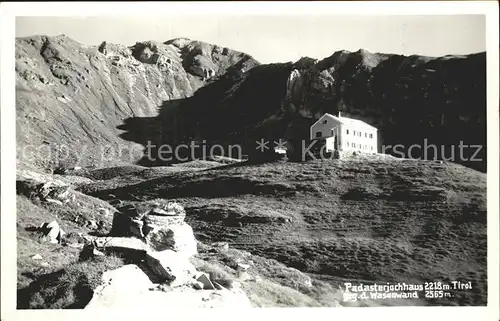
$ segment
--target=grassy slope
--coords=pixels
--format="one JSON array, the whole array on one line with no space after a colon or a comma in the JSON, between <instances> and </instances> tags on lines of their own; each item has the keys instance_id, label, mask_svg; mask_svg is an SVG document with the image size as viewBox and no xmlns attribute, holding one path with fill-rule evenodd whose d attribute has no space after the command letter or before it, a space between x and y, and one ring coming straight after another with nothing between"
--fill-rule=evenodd
<instances>
[{"instance_id":1,"label":"grassy slope","mask_svg":"<svg viewBox=\"0 0 500 321\"><path fill-rule=\"evenodd\" d=\"M110 216L102 217L98 209L105 206L106 202L77 192L77 202L63 205L45 204L27 196L29 189L25 183L24 188L18 188L17 207L18 290L17 295L18 309L26 309L83 308L92 297L92 291L100 282L100 276L104 271L115 268L125 263L139 263L113 256L99 257L84 260L80 260L80 250L65 245L42 243L38 233L30 228L56 219L64 231L68 232L69 243L81 241L81 235L107 233L101 230L91 230L85 223L88 219L104 220L108 227ZM339 291L326 282L314 281L314 288L306 286L308 277L296 269L290 268L276 261L263 258L234 248L223 252L200 243L199 248L200 254L193 259L195 266L201 271L210 273L211 279L225 286L229 286L238 279L235 262L252 262L251 275L260 277L259 282L246 282L242 285L253 305L257 307L282 306L337 306L341 298ZM72 173L85 176L50 175L24 171L18 172L18 179L22 181L27 178L43 181L55 178L66 182L76 187L82 184L89 189L122 186L160 177L165 177L167 173L203 170L220 164L215 162L197 161L167 168L145 168L138 166L115 167L95 170L79 170ZM34 254L41 254L42 260L31 259ZM119 206L122 201L114 199ZM75 223L77 217L81 218Z\"/></svg>"},{"instance_id":2,"label":"grassy slope","mask_svg":"<svg viewBox=\"0 0 500 321\"><path fill-rule=\"evenodd\" d=\"M454 293L455 298L451 300L431 300L426 304L486 304L486 175L456 164L407 160L379 157L372 159L355 159L336 161L314 161L303 164L291 163L277 163L257 165L239 165L193 172L176 173L121 188L100 189L94 185L90 191L95 196L105 199L111 194L127 202L161 197L177 200L187 208L188 220L195 230L197 238L203 241L228 240L233 246L267 258L271 258L336 285L343 280L420 283L428 281L472 280L473 290Z\"/></svg>"}]
</instances>

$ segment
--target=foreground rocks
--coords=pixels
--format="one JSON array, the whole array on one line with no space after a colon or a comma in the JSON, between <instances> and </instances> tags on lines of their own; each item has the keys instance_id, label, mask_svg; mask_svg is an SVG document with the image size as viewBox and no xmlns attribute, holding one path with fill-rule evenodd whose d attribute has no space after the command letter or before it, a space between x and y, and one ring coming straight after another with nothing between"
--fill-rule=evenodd
<instances>
[{"instance_id":1,"label":"foreground rocks","mask_svg":"<svg viewBox=\"0 0 500 321\"><path fill-rule=\"evenodd\" d=\"M210 280L210 275L198 271L190 261L190 257L197 253L197 243L191 227L183 221L186 214L184 208L178 204L161 200L156 200L127 207L119 213L115 213L111 237L100 237L88 238L89 245L85 249L85 257L113 252L127 257L137 264L129 264L115 270L105 272L102 277L103 284L95 289L93 298L85 308L100 308L104 307L121 308L128 308L132 305L142 307L159 308L187 306L191 308L204 307L252 307L248 297L239 289L234 288L230 290Z\"/></svg>"},{"instance_id":2,"label":"foreground rocks","mask_svg":"<svg viewBox=\"0 0 500 321\"><path fill-rule=\"evenodd\" d=\"M221 307L242 308L250 308L251 304L249 299L240 289L202 290L198 290L188 287L180 287L168 292L161 291L159 287L153 284L147 276L141 270L137 265L129 264L114 270L105 272L102 277L103 284L96 289L92 298L85 308L87 309L104 308L118 308L129 309L133 306L137 306L142 309L146 308L161 309L189 307L190 308L217 308Z\"/></svg>"},{"instance_id":3,"label":"foreground rocks","mask_svg":"<svg viewBox=\"0 0 500 321\"><path fill-rule=\"evenodd\" d=\"M152 200L154 201L145 202L122 209L120 213L115 213L113 220L112 234L118 236L127 236L136 237L145 241L148 246L155 251L171 250L182 253L187 256L191 256L197 253L197 243L191 227L184 222L186 214L184 208L177 203L169 202L162 200Z\"/></svg>"},{"instance_id":4,"label":"foreground rocks","mask_svg":"<svg viewBox=\"0 0 500 321\"><path fill-rule=\"evenodd\" d=\"M62 242L63 238L66 233L61 229L59 225L56 221L53 221L49 223L43 223L38 229L42 234L41 240L44 241L54 244L57 244Z\"/></svg>"},{"instance_id":5,"label":"foreground rocks","mask_svg":"<svg viewBox=\"0 0 500 321\"><path fill-rule=\"evenodd\" d=\"M42 182L32 179L21 179L16 182L16 190L18 194L22 194L33 200L37 200L41 202L46 202L55 203L61 205L75 200L75 195L69 185L57 180L50 180Z\"/></svg>"},{"instance_id":6,"label":"foreground rocks","mask_svg":"<svg viewBox=\"0 0 500 321\"><path fill-rule=\"evenodd\" d=\"M150 252L146 254L146 265L151 268L154 273L163 280L168 280L173 287L187 284L196 276L196 268L191 264L187 258L177 252L169 250L158 252Z\"/></svg>"},{"instance_id":7,"label":"foreground rocks","mask_svg":"<svg viewBox=\"0 0 500 321\"><path fill-rule=\"evenodd\" d=\"M147 235L146 240L147 244L153 249L157 251L162 251L170 249L188 256L191 256L197 253L197 245L192 228L187 223L183 223L170 226L162 227L153 230Z\"/></svg>"}]
</instances>

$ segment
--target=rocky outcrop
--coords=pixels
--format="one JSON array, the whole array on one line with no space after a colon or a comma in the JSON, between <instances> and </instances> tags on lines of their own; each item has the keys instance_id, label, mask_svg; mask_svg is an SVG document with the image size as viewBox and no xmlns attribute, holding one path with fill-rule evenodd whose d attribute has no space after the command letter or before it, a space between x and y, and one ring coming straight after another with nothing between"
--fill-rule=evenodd
<instances>
[{"instance_id":1,"label":"rocky outcrop","mask_svg":"<svg viewBox=\"0 0 500 321\"><path fill-rule=\"evenodd\" d=\"M137 297L133 297L129 294L136 292L139 296L142 292L146 292L154 286L146 274L145 275L137 265L129 264L114 270L104 272L102 276L102 285L95 289L92 299L86 306L86 308L97 308L117 305L117 300L124 299L137 299ZM133 303L133 301L129 301L129 303Z\"/></svg>"},{"instance_id":2,"label":"rocky outcrop","mask_svg":"<svg viewBox=\"0 0 500 321\"><path fill-rule=\"evenodd\" d=\"M47 223L43 223L39 228L39 230L42 234L43 235L41 239L50 243L55 244L61 243L66 232L62 230L57 222L58 221L54 221Z\"/></svg>"},{"instance_id":3,"label":"rocky outcrop","mask_svg":"<svg viewBox=\"0 0 500 321\"><path fill-rule=\"evenodd\" d=\"M197 253L197 244L194 238L193 230L190 225L184 223L157 228L149 232L146 238L147 244L153 249L157 251L172 250L190 256Z\"/></svg>"},{"instance_id":4,"label":"rocky outcrop","mask_svg":"<svg viewBox=\"0 0 500 321\"><path fill-rule=\"evenodd\" d=\"M86 305L85 309L99 309L103 308L122 309L127 310L134 306L144 309L152 309L166 311L169 309L176 309L184 307L189 308L248 308L252 307L250 301L243 291L239 289L203 290L197 290L189 288L179 288L175 290L165 291L160 291L137 266L132 265L126 265L118 269L105 272L103 276L103 284L96 289L90 302Z\"/></svg>"},{"instance_id":5,"label":"rocky outcrop","mask_svg":"<svg viewBox=\"0 0 500 321\"><path fill-rule=\"evenodd\" d=\"M160 252L156 252L152 251L147 253L146 258L146 263L157 277L162 281L168 281L170 286L174 287L188 284L196 276L196 269L182 253L169 250L165 250Z\"/></svg>"},{"instance_id":6,"label":"rocky outcrop","mask_svg":"<svg viewBox=\"0 0 500 321\"><path fill-rule=\"evenodd\" d=\"M179 204L159 199L128 206L114 215L112 231L110 232L115 236L130 236L138 238L144 241L150 249L156 251L173 250L189 257L197 253L197 243L191 227L183 221L186 215L184 208Z\"/></svg>"}]
</instances>

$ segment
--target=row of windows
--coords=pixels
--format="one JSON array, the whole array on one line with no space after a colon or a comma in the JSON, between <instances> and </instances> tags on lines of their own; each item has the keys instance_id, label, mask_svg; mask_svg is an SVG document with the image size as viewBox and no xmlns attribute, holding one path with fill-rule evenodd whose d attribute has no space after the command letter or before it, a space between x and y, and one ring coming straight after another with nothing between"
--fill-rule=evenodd
<instances>
[{"instance_id":1,"label":"row of windows","mask_svg":"<svg viewBox=\"0 0 500 321\"><path fill-rule=\"evenodd\" d=\"M358 131L353 131L353 135L355 136L362 137L362 132ZM371 139L373 138L373 134L371 133L369 134L365 132L364 135L365 138L369 138L368 137ZM317 130L316 135L317 138L322 137L322 132ZM331 135L335 135L335 129L332 129L331 131ZM349 133L349 129L347 129L346 132L347 136Z\"/></svg>"},{"instance_id":2,"label":"row of windows","mask_svg":"<svg viewBox=\"0 0 500 321\"><path fill-rule=\"evenodd\" d=\"M365 150L370 149L372 152L373 150L373 146L369 146L365 144L364 145L360 144L346 142L345 145L348 147L357 148Z\"/></svg>"},{"instance_id":3,"label":"row of windows","mask_svg":"<svg viewBox=\"0 0 500 321\"><path fill-rule=\"evenodd\" d=\"M359 131L354 131L353 129L353 135L355 136L362 137L362 135L363 133ZM369 134L365 132L364 135L365 138L369 137L371 139L373 138L373 134L371 133ZM346 129L346 134L349 135L349 129Z\"/></svg>"}]
</instances>

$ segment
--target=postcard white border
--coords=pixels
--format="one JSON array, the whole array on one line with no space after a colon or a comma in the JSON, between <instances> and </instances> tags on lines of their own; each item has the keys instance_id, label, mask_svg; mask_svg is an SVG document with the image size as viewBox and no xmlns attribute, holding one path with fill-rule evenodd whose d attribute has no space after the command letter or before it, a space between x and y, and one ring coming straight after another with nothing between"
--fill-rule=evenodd
<instances>
[{"instance_id":1,"label":"postcard white border","mask_svg":"<svg viewBox=\"0 0 500 321\"><path fill-rule=\"evenodd\" d=\"M1 61L1 191L1 307L2 320L48 319L53 320L91 320L104 319L135 320L147 318L157 318L173 320L208 320L235 319L242 320L275 319L298 320L345 320L349 319L384 320L394 319L417 320L499 320L499 314L499 162L499 120L498 105L499 71L498 67L499 53L498 4L494 1L441 1L405 2L350 1L346 2L137 2L78 2L0 3ZM387 15L392 14L421 15L464 14L486 14L487 35L488 145L487 191L488 205L488 307L459 307L455 308L437 307L343 308L274 308L245 311L228 309L220 310L196 310L142 311L140 306L130 311L42 310L16 310L16 232L15 211L16 207L15 178L15 115L14 32L16 16L77 16L118 15L123 16L152 15L161 16L163 12L175 12L179 14L210 14L307 15L323 14L346 15Z\"/></svg>"}]
</instances>

